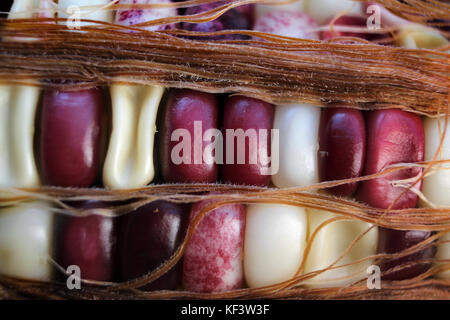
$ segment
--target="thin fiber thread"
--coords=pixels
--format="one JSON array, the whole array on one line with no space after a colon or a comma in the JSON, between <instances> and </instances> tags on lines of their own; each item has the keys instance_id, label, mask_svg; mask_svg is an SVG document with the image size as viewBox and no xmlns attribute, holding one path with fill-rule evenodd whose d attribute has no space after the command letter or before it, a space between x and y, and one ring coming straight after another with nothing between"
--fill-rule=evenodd
<instances>
[{"instance_id":1,"label":"thin fiber thread","mask_svg":"<svg viewBox=\"0 0 450 320\"><path fill-rule=\"evenodd\" d=\"M124 33L124 28L138 31L141 26L182 21L201 22L213 19L234 6L259 1L237 1L208 13L186 17L173 17L132 27L125 27L108 24L84 29L82 33L67 33L66 27L49 23L44 19L19 20L12 22L2 21L1 37L39 38L31 42L8 41L1 44L5 48L0 56L0 78L15 74L19 84L33 79L60 80L69 78L76 81L76 85L47 81L40 84L53 87L87 87L97 85L107 85L118 80L123 83L160 84L170 87L189 88L218 93L228 92L243 94L275 103L294 102L310 102L318 104L337 101L349 102L354 108L367 109L395 107L430 116L448 114L450 55L442 50L411 50L378 46L353 38L354 44L295 39L248 31L231 31L256 36L260 40L207 42L182 39L170 35L181 31ZM449 208L425 208L398 210L380 210L349 200L311 192L339 184L372 179L397 170L419 165L425 168L422 178L433 165L448 161L436 161L438 150L432 161L415 164L402 164L390 167L377 174L365 177L323 183L302 188L261 188L224 185L157 185L133 190L112 191L97 189L70 189L52 188L24 189L3 189L10 195L0 200L0 204L11 205L13 194L16 202L38 199L54 202L56 211L62 214L82 215L87 213L114 216L125 214L156 199L187 203L208 199L218 200L201 211L189 227L185 240L172 257L157 269L139 278L120 284L83 281L94 286L77 293L67 292L60 284L28 282L4 277L0 279L0 296L7 297L34 296L52 298L186 298L216 299L221 298L307 298L311 299L334 298L368 299L391 298L449 298L449 280L428 279L438 272L450 268L448 261L435 265L425 273L413 279L384 284L382 290L371 291L361 282L342 288L310 289L301 287L302 282L322 272L343 266L336 266L346 253L368 230L357 237L346 251L332 264L325 269L301 275L303 264L293 279L273 286L208 295L177 291L148 293L135 289L160 277L179 261L197 225L206 214L221 205L232 203L278 203L325 210L338 214L336 218L324 222L319 229L334 221L353 219L369 222L379 226L403 230L428 230L439 231L434 236L417 245L397 254L379 254L374 257L366 257L355 264L375 257L379 261L404 256L438 244L438 237L450 229ZM63 201L93 199L107 201L136 199L128 204L89 212L67 206ZM316 231L309 242L304 256L305 260ZM187 6L211 1L189 1ZM411 262L397 268L408 266L430 260ZM204 194L212 191L222 194Z\"/></svg>"}]
</instances>

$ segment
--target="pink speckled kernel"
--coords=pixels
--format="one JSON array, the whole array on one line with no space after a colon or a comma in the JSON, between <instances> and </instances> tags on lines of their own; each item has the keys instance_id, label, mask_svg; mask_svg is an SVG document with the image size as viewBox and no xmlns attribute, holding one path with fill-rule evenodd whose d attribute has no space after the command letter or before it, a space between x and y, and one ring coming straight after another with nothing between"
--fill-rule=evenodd
<instances>
[{"instance_id":1,"label":"pink speckled kernel","mask_svg":"<svg viewBox=\"0 0 450 320\"><path fill-rule=\"evenodd\" d=\"M272 11L265 14L258 18L255 22L253 30L277 35L297 38L319 40L319 34L317 31L318 23L314 18L303 12L279 11Z\"/></svg>"},{"instance_id":2,"label":"pink speckled kernel","mask_svg":"<svg viewBox=\"0 0 450 320\"><path fill-rule=\"evenodd\" d=\"M129 26L150 21L178 15L177 14L177 8L157 8L143 9L135 8L137 9L121 10L117 11L115 20L117 24ZM171 0L119 0L117 4L156 4L171 3ZM174 25L158 25L145 27L144 29L150 31L154 31L170 29L174 28Z\"/></svg>"},{"instance_id":3,"label":"pink speckled kernel","mask_svg":"<svg viewBox=\"0 0 450 320\"><path fill-rule=\"evenodd\" d=\"M240 288L243 282L243 245L245 225L245 209L243 205L234 204L220 207L209 213L202 219L198 226L185 251L183 269L183 281L184 289L188 291L208 293L215 292L222 292ZM204 208L213 202L207 200L195 204L191 210L190 220L191 224L197 214Z\"/></svg>"}]
</instances>

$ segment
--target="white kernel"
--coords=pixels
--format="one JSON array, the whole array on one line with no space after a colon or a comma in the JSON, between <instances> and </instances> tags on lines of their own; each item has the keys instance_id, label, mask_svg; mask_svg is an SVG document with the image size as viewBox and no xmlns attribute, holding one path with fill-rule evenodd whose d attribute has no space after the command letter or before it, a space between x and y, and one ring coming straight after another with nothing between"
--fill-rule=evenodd
<instances>
[{"instance_id":1,"label":"white kernel","mask_svg":"<svg viewBox=\"0 0 450 320\"><path fill-rule=\"evenodd\" d=\"M0 274L23 279L45 281L51 280L51 274L52 266L47 259L52 256L53 218L54 214L50 210L47 204L42 202L31 202L17 205L0 210Z\"/></svg>"},{"instance_id":2,"label":"white kernel","mask_svg":"<svg viewBox=\"0 0 450 320\"><path fill-rule=\"evenodd\" d=\"M320 107L304 104L289 104L277 106L275 110L274 129L279 131L279 139L280 143L278 147L272 146L272 153L279 151L279 172L272 177L273 183L278 187L284 187L307 186L318 182L318 140L320 116Z\"/></svg>"},{"instance_id":3,"label":"white kernel","mask_svg":"<svg viewBox=\"0 0 450 320\"><path fill-rule=\"evenodd\" d=\"M438 207L446 207L450 206L450 163L444 163L442 164L433 164L433 167L428 176L424 177L422 191L427 201L421 200L420 207L427 207L432 205ZM450 160L450 119L448 120L447 127L441 149L438 150L441 138L444 133L445 125L445 117L439 119L433 118L427 118L424 120L425 142L425 161L431 161L436 153L439 150L436 160ZM442 260L450 259L450 243L445 243L438 246L437 251L436 258ZM439 278L450 279L450 271L445 271L438 274ZM440 241L450 240L450 233L447 233Z\"/></svg>"},{"instance_id":4,"label":"white kernel","mask_svg":"<svg viewBox=\"0 0 450 320\"><path fill-rule=\"evenodd\" d=\"M247 212L244 251L244 271L247 284L251 287L259 287L279 283L291 279L296 273L301 264L304 252L307 230L307 216L305 210L299 207L284 205L260 204L248 205Z\"/></svg>"},{"instance_id":5,"label":"white kernel","mask_svg":"<svg viewBox=\"0 0 450 320\"><path fill-rule=\"evenodd\" d=\"M122 189L140 187L147 185L153 180L155 173L153 158L154 138L156 131L156 118L158 109L164 90L162 87L152 86L140 86L112 85L111 90L113 127L103 172L103 179L105 186L114 189Z\"/></svg>"}]
</instances>

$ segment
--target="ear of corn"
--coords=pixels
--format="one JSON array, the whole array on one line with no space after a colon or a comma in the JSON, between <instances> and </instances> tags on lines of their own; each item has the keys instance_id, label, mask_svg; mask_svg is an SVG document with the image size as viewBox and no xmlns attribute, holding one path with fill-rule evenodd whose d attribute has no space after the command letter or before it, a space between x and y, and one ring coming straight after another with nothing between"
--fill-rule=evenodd
<instances>
[{"instance_id":1,"label":"ear of corn","mask_svg":"<svg viewBox=\"0 0 450 320\"><path fill-rule=\"evenodd\" d=\"M306 277L301 285L307 288L347 287L366 278L368 267L379 263L383 272L423 258L425 262L383 275L383 280L407 280L429 270L432 258L448 260L450 256L449 232L440 238L436 255L434 245L399 258L377 261L372 257L377 254L396 254L432 237L432 231L389 229L322 210L277 203L226 203L207 213L204 209L217 201L207 199L218 193L205 193L200 185L187 202L200 199L190 209L188 222L188 204L153 201L136 209L132 199L122 199L128 189L138 189L136 196L156 178L154 155L160 156L163 182L173 183L212 183L211 190L222 191L218 182L236 183L236 195L246 185L260 185L268 189L253 189L269 195L273 188L306 188L317 183L373 175L377 177L311 193L311 207L321 207L313 195L335 195L334 201L342 205L356 197L359 210L392 209L414 209L421 195L420 207L449 207L450 178L447 164L434 164L423 180L419 178L424 169L416 163L450 158L448 133L437 153L446 124L443 118L427 118L423 121L418 115L397 109L388 109L359 112L354 106L318 105L295 103L274 106L261 100L240 96L227 96L223 107L219 95L184 89L169 89L165 100L163 86L113 84L110 88L112 108L112 126L102 170L102 158L91 159L102 152L89 137L103 129L89 121L86 110L92 105L107 109L102 96L55 90L45 93L40 115L38 111L40 88L30 86L0 86L0 188L26 188L44 185L80 188L95 186L98 171L102 171L102 187L122 195L120 205L129 209L127 215L119 218L97 216L89 203L73 205L89 211L87 217L62 216L55 220L53 211L67 205L37 201L21 203L0 209L0 274L24 279L50 281L56 278L49 260L54 254L63 267L80 265L83 279L102 281L129 281L144 290L176 290L180 287L192 293L222 293L245 287L282 286L297 286L297 278L319 271L314 277ZM264 13L267 7L259 7L254 30L291 37L313 39L360 34L356 33L318 34L316 20L323 23L339 13L361 12L360 3L307 0ZM15 1L9 18L58 17L66 20L65 24L75 17L125 25L134 25L174 15L176 8L116 11L98 9L109 4L108 0L88 1L59 0L56 15L50 3L37 1ZM447 40L436 30L409 24L398 31L396 44L411 49L435 49L448 44ZM214 163L218 158L217 149L212 148L228 130L278 130L280 141L270 140L270 135L253 139L244 133L244 163L239 163L239 148L230 142L239 142L239 137L221 141L223 147L234 146L223 154L225 163ZM258 151L257 159L276 155L280 169L272 175L262 177L260 163L249 165L252 148ZM146 273L166 267L174 256L177 261L168 272L151 284L145 283ZM386 175L378 176L384 169L404 163L407 168ZM38 172L34 153L36 136L40 139L40 163ZM196 28L226 29L224 24L196 24ZM171 29L174 25L156 26L143 26L148 31ZM436 277L449 280L450 272L443 270ZM178 249L188 231L189 235L182 254ZM37 135L34 120L40 116L41 126ZM153 0L142 0L138 4L152 4ZM89 170L94 173L84 180L83 175ZM73 165L84 161L95 166ZM280 203L288 200L279 193ZM92 24L82 21L80 28ZM237 156L227 157L231 149ZM346 16L340 23L350 23ZM174 160L174 154L179 155L179 163ZM118 1L126 5L132 1Z\"/></svg>"}]
</instances>

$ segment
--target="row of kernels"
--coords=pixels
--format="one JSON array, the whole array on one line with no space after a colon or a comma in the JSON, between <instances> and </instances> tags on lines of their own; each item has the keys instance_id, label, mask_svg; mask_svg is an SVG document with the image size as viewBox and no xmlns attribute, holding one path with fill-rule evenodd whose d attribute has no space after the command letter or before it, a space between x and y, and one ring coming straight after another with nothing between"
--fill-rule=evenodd
<instances>
[{"instance_id":1,"label":"row of kernels","mask_svg":"<svg viewBox=\"0 0 450 320\"><path fill-rule=\"evenodd\" d=\"M289 280L296 275L320 270L332 264L370 224L359 222L333 222L321 230L314 239L303 270L299 270L305 253L306 245L315 229L326 220L334 216L330 213L306 210L298 207L273 204L261 204L247 205L234 204L222 206L210 212L201 220L187 246L182 261L166 274L144 289L177 289L182 283L184 290L198 292L222 292L244 287L245 283L250 287L272 285ZM160 201L156 201L120 218L112 218L93 215L85 217L75 217L53 214L50 204L42 202L25 203L8 209L2 209L0 217L0 274L25 279L48 281L58 276L52 264L55 262L65 269L71 266L77 266L83 279L102 281L127 281L144 275L154 270L171 257L184 238L188 225L187 206ZM336 286L345 285L364 278L366 268L372 261L368 260L361 263L330 270L304 283L309 286ZM338 266L371 256L375 253L378 229L374 228L366 235L338 262ZM215 202L210 200L199 202L191 207L189 220L191 225L201 210ZM96 202L87 202L75 206L86 210L94 209L102 205Z\"/></svg>"}]
</instances>

